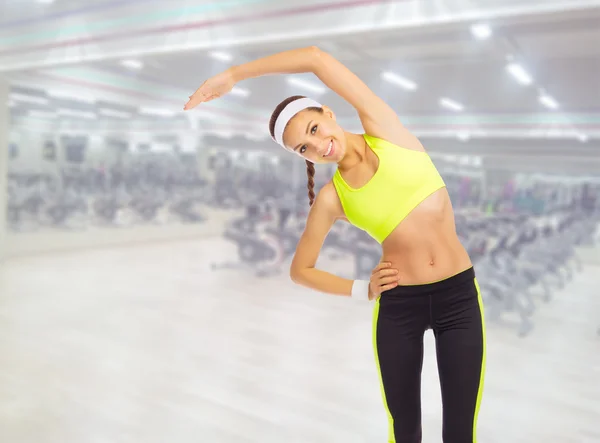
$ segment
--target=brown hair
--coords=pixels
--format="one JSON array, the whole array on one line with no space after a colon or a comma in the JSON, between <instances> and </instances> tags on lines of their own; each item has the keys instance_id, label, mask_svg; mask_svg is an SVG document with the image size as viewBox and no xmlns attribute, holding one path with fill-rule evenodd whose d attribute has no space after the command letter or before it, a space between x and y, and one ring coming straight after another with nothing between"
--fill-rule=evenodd
<instances>
[{"instance_id":1,"label":"brown hair","mask_svg":"<svg viewBox=\"0 0 600 443\"><path fill-rule=\"evenodd\" d=\"M275 123L280 114L288 104L294 101L306 97L299 95L291 96L282 101L275 109L272 114L270 119L269 128L271 136L274 137ZM314 182L315 168L313 163L305 159L308 181L307 185L310 207L314 202L315 197L314 186ZM323 109L319 107L311 107L307 109L323 113Z\"/></svg>"}]
</instances>

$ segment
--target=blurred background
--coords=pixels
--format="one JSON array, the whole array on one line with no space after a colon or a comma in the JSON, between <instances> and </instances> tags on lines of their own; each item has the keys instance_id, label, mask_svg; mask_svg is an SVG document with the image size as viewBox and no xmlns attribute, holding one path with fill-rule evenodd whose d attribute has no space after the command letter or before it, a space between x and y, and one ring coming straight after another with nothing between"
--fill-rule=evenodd
<instances>
[{"instance_id":1,"label":"blurred background","mask_svg":"<svg viewBox=\"0 0 600 443\"><path fill-rule=\"evenodd\" d=\"M276 145L267 132L272 109L288 95L305 94L331 107L346 131L363 132L355 112L311 74L263 77L242 82L228 95L184 114L182 105L204 80L230 66L289 49L317 45L343 62L396 110L404 124L420 138L447 183L456 212L457 229L474 262L485 304L488 345L486 385L479 420L479 442L600 442L600 305L597 280L600 270L600 0L395 0L246 0L213 2L174 0L2 0L0 8L0 441L25 443L208 442L386 442L387 425L371 343L372 305L317 293L292 284L287 271L308 212L305 163ZM318 267L348 278L367 278L381 256L379 245L362 231L338 222L328 235ZM441 405L433 337L428 331L423 376L423 442L441 442ZM317 167L316 190L331 178L334 168Z\"/></svg>"}]
</instances>

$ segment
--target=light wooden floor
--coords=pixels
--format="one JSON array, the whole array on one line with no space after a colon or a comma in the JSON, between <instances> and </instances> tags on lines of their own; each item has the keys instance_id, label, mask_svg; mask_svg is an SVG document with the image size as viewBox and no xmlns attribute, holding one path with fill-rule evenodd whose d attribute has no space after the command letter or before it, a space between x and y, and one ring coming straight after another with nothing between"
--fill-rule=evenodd
<instances>
[{"instance_id":1,"label":"light wooden floor","mask_svg":"<svg viewBox=\"0 0 600 443\"><path fill-rule=\"evenodd\" d=\"M210 272L208 261L226 257L232 248L218 239L193 242L169 243L16 259L3 265L0 271L0 443L227 443L232 442L385 443L387 427L371 345L372 305L314 293L293 285L285 275L264 281L236 271ZM488 324L488 369L479 427L479 443L567 443L600 441L600 339L595 332L600 323L600 299L597 282L600 268L587 267L554 301L535 312L536 330L526 339L517 338L514 330ZM441 442L441 408L432 336L427 334L423 384L424 442Z\"/></svg>"}]
</instances>

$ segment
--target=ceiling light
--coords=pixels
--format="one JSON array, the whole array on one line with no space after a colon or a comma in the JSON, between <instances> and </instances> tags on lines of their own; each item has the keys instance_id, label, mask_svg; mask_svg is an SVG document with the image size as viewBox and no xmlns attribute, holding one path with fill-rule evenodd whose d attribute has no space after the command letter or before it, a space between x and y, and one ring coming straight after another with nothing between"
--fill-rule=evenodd
<instances>
[{"instance_id":1,"label":"ceiling light","mask_svg":"<svg viewBox=\"0 0 600 443\"><path fill-rule=\"evenodd\" d=\"M27 112L32 116L34 117L47 118L53 118L57 116L54 112L46 111L35 110L31 110Z\"/></svg>"},{"instance_id":2,"label":"ceiling light","mask_svg":"<svg viewBox=\"0 0 600 443\"><path fill-rule=\"evenodd\" d=\"M557 128L551 128L547 130L545 134L547 138L553 138L553 139L566 137L565 136L566 134L564 130Z\"/></svg>"},{"instance_id":3,"label":"ceiling light","mask_svg":"<svg viewBox=\"0 0 600 443\"><path fill-rule=\"evenodd\" d=\"M314 93L321 94L325 93L326 91L325 87L297 78L293 77L286 77L287 80L291 85L306 89Z\"/></svg>"},{"instance_id":4,"label":"ceiling light","mask_svg":"<svg viewBox=\"0 0 600 443\"><path fill-rule=\"evenodd\" d=\"M73 92L61 90L50 90L46 93L51 97L54 98L71 100L85 103L92 104L96 101L94 97L87 93L79 91Z\"/></svg>"},{"instance_id":5,"label":"ceiling light","mask_svg":"<svg viewBox=\"0 0 600 443\"><path fill-rule=\"evenodd\" d=\"M456 111L461 111L465 108L460 104L454 101L447 98L443 98L439 101L440 105L446 108Z\"/></svg>"},{"instance_id":6,"label":"ceiling light","mask_svg":"<svg viewBox=\"0 0 600 443\"><path fill-rule=\"evenodd\" d=\"M132 114L131 113L115 110L103 108L99 110L99 114L109 117L124 118L124 119L131 118Z\"/></svg>"},{"instance_id":7,"label":"ceiling light","mask_svg":"<svg viewBox=\"0 0 600 443\"><path fill-rule=\"evenodd\" d=\"M540 95L539 99L540 103L547 107L551 109L557 109L559 106L555 99L548 95L544 94Z\"/></svg>"},{"instance_id":8,"label":"ceiling light","mask_svg":"<svg viewBox=\"0 0 600 443\"><path fill-rule=\"evenodd\" d=\"M145 107L141 107L138 111L142 114L156 116L167 117L171 117L175 115L175 112L167 109L149 108Z\"/></svg>"},{"instance_id":9,"label":"ceiling light","mask_svg":"<svg viewBox=\"0 0 600 443\"><path fill-rule=\"evenodd\" d=\"M381 74L381 78L393 84L401 87L408 90L413 90L417 89L417 85L414 82L389 71L386 71Z\"/></svg>"},{"instance_id":10,"label":"ceiling light","mask_svg":"<svg viewBox=\"0 0 600 443\"><path fill-rule=\"evenodd\" d=\"M54 0L37 0L38 3L45 4L49 4L54 3Z\"/></svg>"},{"instance_id":11,"label":"ceiling light","mask_svg":"<svg viewBox=\"0 0 600 443\"><path fill-rule=\"evenodd\" d=\"M471 26L471 32L473 36L480 40L484 40L489 38L492 34L492 31L489 25L485 24L475 24Z\"/></svg>"},{"instance_id":12,"label":"ceiling light","mask_svg":"<svg viewBox=\"0 0 600 443\"><path fill-rule=\"evenodd\" d=\"M579 140L583 143L587 142L589 139L589 137L585 134L579 134L579 137L578 135Z\"/></svg>"},{"instance_id":13,"label":"ceiling light","mask_svg":"<svg viewBox=\"0 0 600 443\"><path fill-rule=\"evenodd\" d=\"M91 112L71 109L63 108L57 110L57 112L59 116L67 116L77 118L92 119L96 119L97 117L95 113Z\"/></svg>"},{"instance_id":14,"label":"ceiling light","mask_svg":"<svg viewBox=\"0 0 600 443\"><path fill-rule=\"evenodd\" d=\"M528 85L532 83L532 77L527 73L523 67L516 63L509 63L506 68L508 72L516 78L518 82L524 85Z\"/></svg>"},{"instance_id":15,"label":"ceiling light","mask_svg":"<svg viewBox=\"0 0 600 443\"><path fill-rule=\"evenodd\" d=\"M18 93L11 93L9 96L10 99L17 101L27 102L30 103L43 105L47 105L49 102L47 98L36 96Z\"/></svg>"},{"instance_id":16,"label":"ceiling light","mask_svg":"<svg viewBox=\"0 0 600 443\"><path fill-rule=\"evenodd\" d=\"M138 60L130 59L126 59L128 60L123 60L121 61L121 65L130 69L134 69L138 70L142 68L144 66L142 62Z\"/></svg>"},{"instance_id":17,"label":"ceiling light","mask_svg":"<svg viewBox=\"0 0 600 443\"><path fill-rule=\"evenodd\" d=\"M250 95L250 91L246 89L237 87L233 87L231 91L229 92L233 95L241 97L247 97Z\"/></svg>"},{"instance_id":18,"label":"ceiling light","mask_svg":"<svg viewBox=\"0 0 600 443\"><path fill-rule=\"evenodd\" d=\"M232 60L234 58L230 54L225 52L219 51L212 51L208 53L211 57L217 60L224 62L228 62Z\"/></svg>"}]
</instances>

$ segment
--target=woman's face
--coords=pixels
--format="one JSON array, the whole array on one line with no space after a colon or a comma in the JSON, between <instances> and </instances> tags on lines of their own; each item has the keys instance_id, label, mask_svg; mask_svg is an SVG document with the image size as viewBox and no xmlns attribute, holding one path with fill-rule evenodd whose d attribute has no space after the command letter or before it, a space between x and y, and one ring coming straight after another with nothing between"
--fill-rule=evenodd
<instances>
[{"instance_id":1,"label":"woman's face","mask_svg":"<svg viewBox=\"0 0 600 443\"><path fill-rule=\"evenodd\" d=\"M321 163L338 163L343 157L346 151L345 134L341 127L337 124L334 113L327 107L323 105L323 113L310 110L304 110L295 115L288 124L283 135L283 141L288 148L300 154L306 159L316 164Z\"/></svg>"}]
</instances>

